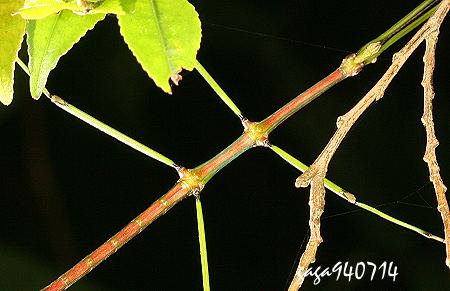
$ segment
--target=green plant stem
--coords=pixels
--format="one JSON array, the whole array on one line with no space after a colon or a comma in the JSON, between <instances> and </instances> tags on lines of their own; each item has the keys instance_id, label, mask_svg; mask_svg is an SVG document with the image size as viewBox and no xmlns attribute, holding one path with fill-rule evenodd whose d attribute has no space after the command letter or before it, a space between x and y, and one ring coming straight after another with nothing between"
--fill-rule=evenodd
<instances>
[{"instance_id":1,"label":"green plant stem","mask_svg":"<svg viewBox=\"0 0 450 291\"><path fill-rule=\"evenodd\" d=\"M239 109L231 99L217 83L201 64L200 64L198 60L196 60L195 64L195 68L200 74L221 99L233 112L235 114L242 120L243 116L240 110Z\"/></svg>"},{"instance_id":2,"label":"green plant stem","mask_svg":"<svg viewBox=\"0 0 450 291\"><path fill-rule=\"evenodd\" d=\"M417 227L395 218L373 207L363 203L357 201L354 195L327 179L324 179L324 184L327 189L336 194L340 197L344 199L348 202L355 205L380 217L395 224L403 227L413 231L427 238L435 240L444 243L444 239L428 232ZM274 145L271 145L270 148L279 156L293 166L304 173L308 168L307 166L282 149Z\"/></svg>"},{"instance_id":3,"label":"green plant stem","mask_svg":"<svg viewBox=\"0 0 450 291\"><path fill-rule=\"evenodd\" d=\"M355 205L370 212L379 216L393 223L403 227L411 230L427 238L432 239L445 244L445 242L443 238L439 237L419 228L402 221L392 217L384 213L373 207L363 203L357 202L356 201Z\"/></svg>"},{"instance_id":4,"label":"green plant stem","mask_svg":"<svg viewBox=\"0 0 450 291\"><path fill-rule=\"evenodd\" d=\"M51 95L48 90L44 88L43 93L57 106L72 115L76 117L97 129L116 139L121 142L142 153L166 165L176 169L178 168L177 164L173 161L165 156L148 147L113 128L109 126L88 114L74 106L70 104L61 98L55 95ZM18 57L17 62L28 75L29 73L29 69Z\"/></svg>"},{"instance_id":5,"label":"green plant stem","mask_svg":"<svg viewBox=\"0 0 450 291\"><path fill-rule=\"evenodd\" d=\"M170 159L150 148L120 132L100 121L91 116L83 111L70 104L61 98L55 95L51 96L51 101L57 106L67 112L83 121L97 129L107 134L123 143L140 152L164 164L173 168L177 169L177 165Z\"/></svg>"},{"instance_id":6,"label":"green plant stem","mask_svg":"<svg viewBox=\"0 0 450 291\"><path fill-rule=\"evenodd\" d=\"M385 32L359 49L356 56L363 56L359 63L353 65L360 65L360 68L355 70L352 76L357 74L362 68L362 66L372 63L380 54L390 46L426 20L434 13L437 8L440 1L436 0L426 0ZM340 67L335 71L307 90L264 120L260 124L261 129L269 133L275 129L280 124L310 102L335 85L350 76L344 73ZM369 47L380 44L380 48L372 52Z\"/></svg>"},{"instance_id":7,"label":"green plant stem","mask_svg":"<svg viewBox=\"0 0 450 291\"><path fill-rule=\"evenodd\" d=\"M203 290L208 291L210 290L209 273L208 269L207 248L205 230L204 223L202 207L201 203L200 196L196 196L196 204L197 222L199 238L200 253L201 261L202 272Z\"/></svg>"},{"instance_id":8,"label":"green plant stem","mask_svg":"<svg viewBox=\"0 0 450 291\"><path fill-rule=\"evenodd\" d=\"M16 60L16 61L25 73L29 76L30 76L30 72L28 66L18 57ZM51 95L47 89L45 88L43 89L43 93L47 98L51 99Z\"/></svg>"},{"instance_id":9,"label":"green plant stem","mask_svg":"<svg viewBox=\"0 0 450 291\"><path fill-rule=\"evenodd\" d=\"M223 168L243 153L254 146L254 141L244 132L238 139L218 154L213 158L193 169L193 170L201 179L203 184L205 184L216 174Z\"/></svg>"},{"instance_id":10,"label":"green plant stem","mask_svg":"<svg viewBox=\"0 0 450 291\"><path fill-rule=\"evenodd\" d=\"M438 7L441 0L426 0L419 5L413 10L378 37L372 40L362 47L358 52L359 54L364 50L371 44L376 43L380 43L381 47L379 51L368 58L364 62L365 65L371 63L384 51L401 38L424 22L435 12Z\"/></svg>"}]
</instances>

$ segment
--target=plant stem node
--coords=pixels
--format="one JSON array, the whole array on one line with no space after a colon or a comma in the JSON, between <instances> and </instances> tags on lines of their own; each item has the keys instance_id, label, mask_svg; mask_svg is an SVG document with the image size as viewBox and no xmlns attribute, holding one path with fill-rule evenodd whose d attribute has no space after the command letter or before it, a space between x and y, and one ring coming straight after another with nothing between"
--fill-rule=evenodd
<instances>
[{"instance_id":1,"label":"plant stem node","mask_svg":"<svg viewBox=\"0 0 450 291\"><path fill-rule=\"evenodd\" d=\"M193 170L182 167L178 169L177 170L180 177L180 178L177 183L180 183L189 190L190 194L191 194L197 197L204 187L203 179Z\"/></svg>"},{"instance_id":2,"label":"plant stem node","mask_svg":"<svg viewBox=\"0 0 450 291\"><path fill-rule=\"evenodd\" d=\"M247 119L242 119L242 123L244 127L244 134L245 134L253 141L253 145L256 146L260 146L269 147L270 143L268 139L268 135L267 130L264 130L260 124L260 122L252 122Z\"/></svg>"}]
</instances>

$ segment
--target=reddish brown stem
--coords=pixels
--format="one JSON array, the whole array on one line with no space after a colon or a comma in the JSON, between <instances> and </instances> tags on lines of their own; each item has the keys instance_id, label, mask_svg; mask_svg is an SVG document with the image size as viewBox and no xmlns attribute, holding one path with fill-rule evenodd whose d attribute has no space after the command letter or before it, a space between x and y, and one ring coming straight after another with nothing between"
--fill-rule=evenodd
<instances>
[{"instance_id":1,"label":"reddish brown stem","mask_svg":"<svg viewBox=\"0 0 450 291\"><path fill-rule=\"evenodd\" d=\"M324 92L334 85L345 79L347 76L341 69L337 69L319 82L314 85L299 95L281 108L277 111L265 119L261 122L261 126L268 134L272 131L280 124L323 93Z\"/></svg>"},{"instance_id":2,"label":"reddish brown stem","mask_svg":"<svg viewBox=\"0 0 450 291\"><path fill-rule=\"evenodd\" d=\"M187 196L188 196L190 189L184 186L181 180L164 195L138 216L134 219L121 230L65 273L49 285L41 290L49 291L62 290L66 289L85 275L107 258L114 253L127 242L138 234L152 222L165 213L172 207Z\"/></svg>"},{"instance_id":3,"label":"reddish brown stem","mask_svg":"<svg viewBox=\"0 0 450 291\"><path fill-rule=\"evenodd\" d=\"M80 279L139 233L152 222L165 213L173 206L192 193L197 194L202 190L204 185L221 169L245 151L254 146L262 146L267 144L268 133L273 130L280 124L329 88L346 78L347 74L338 69L298 96L279 110L261 122L251 122L245 119L243 122L245 128L244 132L238 139L212 159L192 170L181 168L179 170L181 178L173 188L133 220L115 235L57 279L43 290L47 291L64 290Z\"/></svg>"},{"instance_id":4,"label":"reddish brown stem","mask_svg":"<svg viewBox=\"0 0 450 291\"><path fill-rule=\"evenodd\" d=\"M252 146L254 142L248 135L249 134L244 133L229 146L213 158L201 165L195 168L199 176L203 177L205 183L221 169L233 160Z\"/></svg>"}]
</instances>

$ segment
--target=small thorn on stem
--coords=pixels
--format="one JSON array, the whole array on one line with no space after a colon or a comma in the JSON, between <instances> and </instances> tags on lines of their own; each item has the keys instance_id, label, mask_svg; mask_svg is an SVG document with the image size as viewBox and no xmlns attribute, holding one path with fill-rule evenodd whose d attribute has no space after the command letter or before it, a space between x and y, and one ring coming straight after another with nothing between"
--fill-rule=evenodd
<instances>
[{"instance_id":1,"label":"small thorn on stem","mask_svg":"<svg viewBox=\"0 0 450 291\"><path fill-rule=\"evenodd\" d=\"M200 192L202 191L195 190L197 191L193 191L192 194L196 199L200 199Z\"/></svg>"},{"instance_id":2,"label":"small thorn on stem","mask_svg":"<svg viewBox=\"0 0 450 291\"><path fill-rule=\"evenodd\" d=\"M272 145L271 144L269 140L268 139L264 140L262 147L263 146L264 147L271 148Z\"/></svg>"},{"instance_id":3,"label":"small thorn on stem","mask_svg":"<svg viewBox=\"0 0 450 291\"><path fill-rule=\"evenodd\" d=\"M248 129L251 122L246 117L242 116L242 118L240 117L242 125L243 125L244 129L245 132Z\"/></svg>"},{"instance_id":4,"label":"small thorn on stem","mask_svg":"<svg viewBox=\"0 0 450 291\"><path fill-rule=\"evenodd\" d=\"M184 168L185 167L180 166L176 164L173 164L173 166L177 172L180 178L182 178L182 172Z\"/></svg>"}]
</instances>

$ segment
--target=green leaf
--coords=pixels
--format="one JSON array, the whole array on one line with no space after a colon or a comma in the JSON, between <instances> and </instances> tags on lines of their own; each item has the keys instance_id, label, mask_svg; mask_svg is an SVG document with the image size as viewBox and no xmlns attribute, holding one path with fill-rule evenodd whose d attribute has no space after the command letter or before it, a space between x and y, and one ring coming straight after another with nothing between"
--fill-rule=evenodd
<instances>
[{"instance_id":1,"label":"green leaf","mask_svg":"<svg viewBox=\"0 0 450 291\"><path fill-rule=\"evenodd\" d=\"M134 4L137 0L101 0L99 1L104 1L100 4L94 4L95 8L90 11L89 13L102 13L109 14L124 15L128 13L132 13L134 10Z\"/></svg>"},{"instance_id":2,"label":"green leaf","mask_svg":"<svg viewBox=\"0 0 450 291\"><path fill-rule=\"evenodd\" d=\"M60 57L67 53L72 47L76 43L85 35L87 31L93 28L98 21L102 20L106 16L103 14L95 14L82 16L77 15L70 11L65 10L56 15L49 16L43 19L30 21L27 26L27 39L29 59L30 77L30 91L33 98L38 99L42 93L48 78L50 71L54 69Z\"/></svg>"},{"instance_id":3,"label":"green leaf","mask_svg":"<svg viewBox=\"0 0 450 291\"><path fill-rule=\"evenodd\" d=\"M135 9L135 2L138 0L120 0L120 3L122 7L126 13L124 14L130 13L134 13Z\"/></svg>"},{"instance_id":4,"label":"green leaf","mask_svg":"<svg viewBox=\"0 0 450 291\"><path fill-rule=\"evenodd\" d=\"M74 2L76 1L67 2L55 0L25 0L24 5L16 13L20 15L25 19L41 19L45 17L56 13L64 9L72 9L70 10L82 9Z\"/></svg>"},{"instance_id":5,"label":"green leaf","mask_svg":"<svg viewBox=\"0 0 450 291\"><path fill-rule=\"evenodd\" d=\"M144 69L157 85L170 95L171 89L169 82L169 77L176 85L181 78L179 74L183 68L189 70L194 68L196 58L196 54L200 46L201 36L201 24L197 13L192 5L185 0L137 0L135 4L135 12L130 14L122 15L118 16L121 34L128 46Z\"/></svg>"},{"instance_id":6,"label":"green leaf","mask_svg":"<svg viewBox=\"0 0 450 291\"><path fill-rule=\"evenodd\" d=\"M136 1L134 0L70 0L66 1L60 0L25 0L24 5L16 13L21 15L24 19L41 19L66 9L75 12L80 15L85 14L97 14L95 13L105 14L109 13L116 14L125 14L129 9L127 5L122 5L122 1L126 3Z\"/></svg>"},{"instance_id":7,"label":"green leaf","mask_svg":"<svg viewBox=\"0 0 450 291\"><path fill-rule=\"evenodd\" d=\"M19 16L12 16L12 13L18 9L23 4L23 0L0 0L0 102L8 106L12 101L13 97L13 93L14 71L16 58L22 42L25 31L25 26L26 22Z\"/></svg>"}]
</instances>

